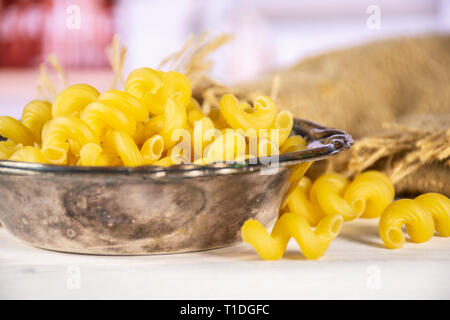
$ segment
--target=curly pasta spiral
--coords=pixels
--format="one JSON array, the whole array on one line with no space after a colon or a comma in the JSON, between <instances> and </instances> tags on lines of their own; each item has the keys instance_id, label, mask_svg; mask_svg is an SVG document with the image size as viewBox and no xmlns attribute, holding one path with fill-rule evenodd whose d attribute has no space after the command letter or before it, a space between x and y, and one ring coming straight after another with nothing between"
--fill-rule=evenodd
<instances>
[{"instance_id":1,"label":"curly pasta spiral","mask_svg":"<svg viewBox=\"0 0 450 320\"><path fill-rule=\"evenodd\" d=\"M141 149L138 148L135 142L130 135L124 132L116 131L112 131L105 135L106 138L104 147L107 153L114 153L118 155L122 161L124 165L132 167L153 164L160 159L161 156L164 149L164 143L162 137L158 135L156 135L146 141Z\"/></svg>"},{"instance_id":2,"label":"curly pasta spiral","mask_svg":"<svg viewBox=\"0 0 450 320\"><path fill-rule=\"evenodd\" d=\"M50 102L38 100L33 100L25 106L22 114L21 121L24 125L26 127L35 135L36 141L40 142L42 137L41 136L41 132L44 125L47 121L51 120L52 116L52 105Z\"/></svg>"},{"instance_id":3,"label":"curly pasta spiral","mask_svg":"<svg viewBox=\"0 0 450 320\"><path fill-rule=\"evenodd\" d=\"M41 150L37 148L29 146L24 147L18 150L13 154L11 156L9 159L11 161L32 162L33 163L45 163L47 162L43 156Z\"/></svg>"},{"instance_id":4,"label":"curly pasta spiral","mask_svg":"<svg viewBox=\"0 0 450 320\"><path fill-rule=\"evenodd\" d=\"M70 141L72 141L71 145L74 153L78 154L81 148L86 144L92 142L98 143L98 139L89 127L80 119L76 117L57 117L48 122L44 127L42 133L42 152L45 158L49 163L56 164L66 164L68 159L67 154L69 150Z\"/></svg>"},{"instance_id":5,"label":"curly pasta spiral","mask_svg":"<svg viewBox=\"0 0 450 320\"><path fill-rule=\"evenodd\" d=\"M89 85L85 84L75 84L65 89L58 94L55 99L52 106L52 114L53 118L65 116L71 117L72 116L78 116L81 111L90 103L95 101L99 97L99 92L93 87Z\"/></svg>"},{"instance_id":6,"label":"curly pasta spiral","mask_svg":"<svg viewBox=\"0 0 450 320\"><path fill-rule=\"evenodd\" d=\"M0 160L8 160L14 153L24 147L23 146L22 144L17 144L13 141L9 140L5 141L0 141Z\"/></svg>"},{"instance_id":7,"label":"curly pasta spiral","mask_svg":"<svg viewBox=\"0 0 450 320\"><path fill-rule=\"evenodd\" d=\"M413 242L420 243L428 241L433 237L435 230L442 236L446 237L450 236L450 200L446 197L440 194L434 193L429 193L420 196L414 199L403 199L396 201L388 206L381 215L379 226L379 232L382 240L388 249L395 249L403 247L405 241L405 237L402 230L404 224L406 231Z\"/></svg>"},{"instance_id":8,"label":"curly pasta spiral","mask_svg":"<svg viewBox=\"0 0 450 320\"><path fill-rule=\"evenodd\" d=\"M308 221L313 226L317 224L323 216L333 214L338 214L342 215L345 221L352 220L359 217L370 218L375 218L381 215L382 211L394 200L395 192L393 184L387 176L381 172L371 171L367 171L358 176L351 182L345 176L335 173L325 174L320 177L312 184L304 178L294 191L288 201L288 206L290 210L302 214Z\"/></svg>"},{"instance_id":9,"label":"curly pasta spiral","mask_svg":"<svg viewBox=\"0 0 450 320\"><path fill-rule=\"evenodd\" d=\"M355 178L347 187L344 194L344 198L352 207L356 216L356 217L371 218L379 217L385 208L393 201L395 194L395 188L390 178L383 173L376 171L366 171Z\"/></svg>"},{"instance_id":10,"label":"curly pasta spiral","mask_svg":"<svg viewBox=\"0 0 450 320\"><path fill-rule=\"evenodd\" d=\"M107 129L111 129L125 132L131 135L135 134L138 122L144 122L148 117L149 113L139 100L130 94L116 90L110 90L98 96L97 100L86 106L80 115L80 119L84 121L93 131L98 137L102 136Z\"/></svg>"},{"instance_id":11,"label":"curly pasta spiral","mask_svg":"<svg viewBox=\"0 0 450 320\"><path fill-rule=\"evenodd\" d=\"M321 257L328 248L331 242L336 238L340 231L343 223L343 218L339 215L330 215L325 217L320 221L315 230L312 229L304 217L294 213L286 212L277 220L270 236L261 223L255 220L250 220L246 221L242 228L241 232L243 240L253 246L256 251L263 260L276 260L281 258L291 237L295 239L303 254L308 259L317 259Z\"/></svg>"},{"instance_id":12,"label":"curly pasta spiral","mask_svg":"<svg viewBox=\"0 0 450 320\"><path fill-rule=\"evenodd\" d=\"M164 113L164 122L159 134L163 137L165 148L168 149L177 143L178 139L174 137L175 130L186 128L187 124L187 115L186 108L183 104L176 100L169 99L167 102Z\"/></svg>"},{"instance_id":13,"label":"curly pasta spiral","mask_svg":"<svg viewBox=\"0 0 450 320\"><path fill-rule=\"evenodd\" d=\"M132 71L128 76L125 86L125 91L131 94L141 101L150 113L155 115L163 113L164 109L164 105L159 99L157 95L158 91L163 85L163 72L155 70L148 68L142 68Z\"/></svg>"},{"instance_id":14,"label":"curly pasta spiral","mask_svg":"<svg viewBox=\"0 0 450 320\"><path fill-rule=\"evenodd\" d=\"M0 116L0 135L18 144L22 144L26 146L32 146L36 142L36 138L34 134L23 124L17 120L11 117L7 116Z\"/></svg>"},{"instance_id":15,"label":"curly pasta spiral","mask_svg":"<svg viewBox=\"0 0 450 320\"><path fill-rule=\"evenodd\" d=\"M270 128L277 116L277 109L272 99L266 96L259 97L254 103L255 111L251 113L247 112L241 105L237 98L231 94L225 94L220 101L220 111L222 116L233 129L241 129L245 131L254 130L256 135L258 134L258 130Z\"/></svg>"},{"instance_id":16,"label":"curly pasta spiral","mask_svg":"<svg viewBox=\"0 0 450 320\"><path fill-rule=\"evenodd\" d=\"M155 70L148 68L141 68L130 73L126 81L125 90L140 100L152 115L159 115L164 113L166 102L170 99L178 101L183 105L187 105L191 98L191 87L188 79L181 73L174 71L164 72Z\"/></svg>"}]
</instances>

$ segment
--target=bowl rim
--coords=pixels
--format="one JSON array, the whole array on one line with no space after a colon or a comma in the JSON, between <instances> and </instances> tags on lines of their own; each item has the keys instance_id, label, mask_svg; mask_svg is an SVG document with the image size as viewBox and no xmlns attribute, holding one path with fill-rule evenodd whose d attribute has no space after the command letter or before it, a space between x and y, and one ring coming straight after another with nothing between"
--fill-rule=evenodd
<instances>
[{"instance_id":1,"label":"bowl rim","mask_svg":"<svg viewBox=\"0 0 450 320\"><path fill-rule=\"evenodd\" d=\"M81 174L100 175L140 175L145 174L161 176L204 176L229 174L259 171L270 168L275 164L279 167L289 166L305 162L309 162L324 159L341 152L349 149L353 144L353 139L349 134L341 130L329 128L310 121L297 118L294 118L294 123L293 132L306 138L307 142L307 149L268 157L259 157L252 161L248 159L241 163L227 163L219 162L207 165L185 164L175 165L168 167L162 167L149 165L133 167L96 167L80 166L58 165L0 160L0 174L9 174L32 175L40 174L67 175Z\"/></svg>"}]
</instances>

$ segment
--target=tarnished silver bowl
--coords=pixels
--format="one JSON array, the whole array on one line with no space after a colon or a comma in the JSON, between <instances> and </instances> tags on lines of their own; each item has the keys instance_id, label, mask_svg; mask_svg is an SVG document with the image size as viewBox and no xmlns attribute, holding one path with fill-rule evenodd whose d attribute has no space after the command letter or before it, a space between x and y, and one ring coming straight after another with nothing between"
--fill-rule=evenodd
<instances>
[{"instance_id":1,"label":"tarnished silver bowl","mask_svg":"<svg viewBox=\"0 0 450 320\"><path fill-rule=\"evenodd\" d=\"M0 221L13 235L33 246L58 251L89 254L134 255L186 252L217 248L231 245L240 241L240 228L247 219L254 218L267 225L274 221L289 183L289 178L293 165L303 162L310 162L325 158L349 148L353 142L350 136L343 131L326 128L311 122L296 119L294 130L308 140L307 150L279 155L279 170L266 175L260 172L270 166L262 158L255 164L216 164L207 166L185 165L163 168L150 166L133 168L119 167L83 167L61 166L5 161L0 161Z\"/></svg>"}]
</instances>

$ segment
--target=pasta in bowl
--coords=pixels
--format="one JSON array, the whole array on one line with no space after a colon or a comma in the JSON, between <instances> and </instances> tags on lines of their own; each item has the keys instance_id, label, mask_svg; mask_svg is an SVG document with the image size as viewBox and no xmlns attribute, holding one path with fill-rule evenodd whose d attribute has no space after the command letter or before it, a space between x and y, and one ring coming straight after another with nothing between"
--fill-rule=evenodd
<instances>
[{"instance_id":1,"label":"pasta in bowl","mask_svg":"<svg viewBox=\"0 0 450 320\"><path fill-rule=\"evenodd\" d=\"M157 164L136 166L78 166L25 162L7 160L0 160L0 221L13 235L33 246L58 251L91 254L122 255L135 255L186 252L218 248L241 242L240 229L247 219L256 219L266 226L276 220L281 204L296 183L292 180L300 179L312 162L331 156L349 148L353 142L350 136L343 131L327 128L305 120L294 119L293 131L295 135L287 138L283 149L285 153L254 158L245 157L240 161L231 163L221 162L182 164L165 167ZM303 137L307 143L305 150L295 150L297 136ZM14 154L15 146L2 141Z\"/></svg>"},{"instance_id":2,"label":"pasta in bowl","mask_svg":"<svg viewBox=\"0 0 450 320\"><path fill-rule=\"evenodd\" d=\"M240 228L247 219L256 219L266 226L276 218L280 207L312 162L349 148L353 141L345 132L326 128L308 121L294 119L289 111L280 111L270 97L260 96L251 104L227 93L222 97L219 108L207 112L192 95L191 83L181 72L139 68L128 75L123 90L111 89L101 93L87 83L67 86L48 101L34 100L25 106L20 121L6 116L0 116L0 135L7 139L0 143L0 221L12 234L34 246L59 251L93 254L147 254L185 252L223 247L240 241Z\"/></svg>"}]
</instances>

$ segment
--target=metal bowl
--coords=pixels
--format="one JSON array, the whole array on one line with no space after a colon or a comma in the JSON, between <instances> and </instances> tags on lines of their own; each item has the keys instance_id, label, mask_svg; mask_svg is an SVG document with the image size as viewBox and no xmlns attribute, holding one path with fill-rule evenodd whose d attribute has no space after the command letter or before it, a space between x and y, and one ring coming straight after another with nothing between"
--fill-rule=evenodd
<instances>
[{"instance_id":1,"label":"metal bowl","mask_svg":"<svg viewBox=\"0 0 450 320\"><path fill-rule=\"evenodd\" d=\"M132 168L124 167L85 167L59 166L7 161L0 161L0 220L9 232L32 246L58 251L89 254L124 255L136 255L187 252L217 248L231 245L241 241L240 228L247 219L257 219L266 226L276 219L284 195L289 186L289 178L294 164L311 162L328 157L349 148L353 142L351 137L343 131L327 128L308 121L295 119L294 131L308 140L307 150L279 155L279 159L261 158L254 164L215 164L206 166L182 165L165 168L150 166ZM277 161L279 168L267 174L268 160Z\"/></svg>"}]
</instances>

